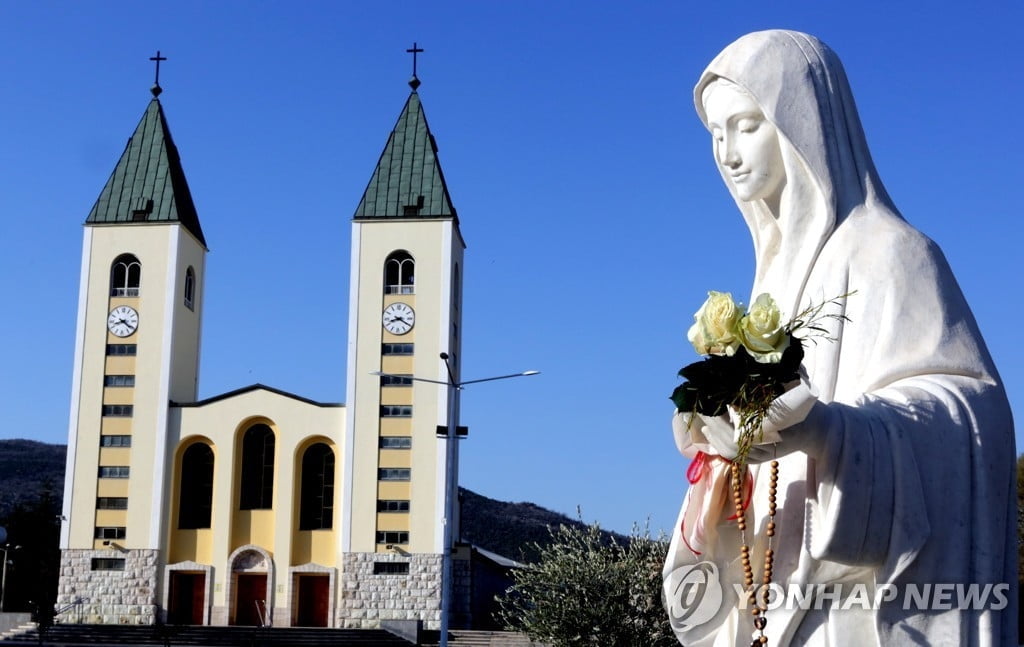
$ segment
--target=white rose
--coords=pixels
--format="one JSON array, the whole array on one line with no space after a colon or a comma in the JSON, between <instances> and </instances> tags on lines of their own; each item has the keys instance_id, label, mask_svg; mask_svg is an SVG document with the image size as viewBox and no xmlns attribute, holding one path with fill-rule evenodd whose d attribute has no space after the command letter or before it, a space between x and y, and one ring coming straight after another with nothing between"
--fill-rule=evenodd
<instances>
[{"instance_id":1,"label":"white rose","mask_svg":"<svg viewBox=\"0 0 1024 647\"><path fill-rule=\"evenodd\" d=\"M732 356L739 346L738 327L742 314L742 308L732 300L731 294L710 291L708 298L695 315L695 322L688 332L688 339L700 355L723 355Z\"/></svg>"},{"instance_id":2,"label":"white rose","mask_svg":"<svg viewBox=\"0 0 1024 647\"><path fill-rule=\"evenodd\" d=\"M738 334L742 344L756 361L762 363L776 363L780 361L783 353L790 343L790 337L785 331L781 323L781 314L774 299L765 292L757 297L746 315L741 318L738 328Z\"/></svg>"}]
</instances>

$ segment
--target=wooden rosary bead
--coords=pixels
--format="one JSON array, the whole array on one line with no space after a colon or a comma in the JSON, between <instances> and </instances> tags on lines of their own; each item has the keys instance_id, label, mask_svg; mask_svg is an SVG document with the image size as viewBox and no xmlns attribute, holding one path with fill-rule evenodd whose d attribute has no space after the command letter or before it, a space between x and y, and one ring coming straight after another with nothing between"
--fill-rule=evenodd
<instances>
[{"instance_id":1,"label":"wooden rosary bead","mask_svg":"<svg viewBox=\"0 0 1024 647\"><path fill-rule=\"evenodd\" d=\"M743 500L743 485L746 474L734 463L731 469L731 493L736 513L735 517L741 534L740 554L743 571L744 590L746 591L754 620L754 626L762 634L753 638L752 647L761 647L769 642L763 631L767 624L764 614L767 610L771 596L770 584L772 583L774 555L771 542L776 530L775 518L777 510L777 486L779 462L775 460L771 464L768 492L768 520L765 531L769 545L765 548L762 578L763 586L754 589L754 577L750 545L746 543L744 532L746 528L745 513L746 506Z\"/></svg>"}]
</instances>

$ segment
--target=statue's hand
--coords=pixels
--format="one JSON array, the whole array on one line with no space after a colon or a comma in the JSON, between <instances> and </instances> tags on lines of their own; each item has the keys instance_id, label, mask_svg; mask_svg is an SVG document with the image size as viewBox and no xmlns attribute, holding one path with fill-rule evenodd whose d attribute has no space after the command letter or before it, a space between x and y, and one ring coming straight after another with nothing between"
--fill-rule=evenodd
<instances>
[{"instance_id":1,"label":"statue's hand","mask_svg":"<svg viewBox=\"0 0 1024 647\"><path fill-rule=\"evenodd\" d=\"M762 427L765 435L780 439L776 442L752 446L748 462L753 464L760 463L798 451L803 451L812 456L816 456L822 445L827 428L821 423L827 414L826 406L819 401L813 387L803 379L773 401Z\"/></svg>"},{"instance_id":2,"label":"statue's hand","mask_svg":"<svg viewBox=\"0 0 1024 647\"><path fill-rule=\"evenodd\" d=\"M700 452L719 455L731 461L737 455L738 449L735 440L735 428L727 416L711 417L689 412L681 412L677 410L674 415L672 425L676 445L682 455L692 459Z\"/></svg>"},{"instance_id":3,"label":"statue's hand","mask_svg":"<svg viewBox=\"0 0 1024 647\"><path fill-rule=\"evenodd\" d=\"M708 416L699 413L699 419L694 423L700 425L700 431L717 454L729 460L735 459L739 452L736 441L736 428L728 415L714 416Z\"/></svg>"},{"instance_id":4,"label":"statue's hand","mask_svg":"<svg viewBox=\"0 0 1024 647\"><path fill-rule=\"evenodd\" d=\"M824 440L825 426L822 421L827 413L826 407L818 399L812 387L804 379L791 384L785 393L773 402L763 423L760 443L753 445L748 453L748 464L758 464L797 451L804 451L813 456L817 453ZM738 416L731 409L728 415L714 416L676 412L673 424L677 446L684 455L691 457L698 450L719 455L728 460L734 459L738 455L737 432Z\"/></svg>"}]
</instances>

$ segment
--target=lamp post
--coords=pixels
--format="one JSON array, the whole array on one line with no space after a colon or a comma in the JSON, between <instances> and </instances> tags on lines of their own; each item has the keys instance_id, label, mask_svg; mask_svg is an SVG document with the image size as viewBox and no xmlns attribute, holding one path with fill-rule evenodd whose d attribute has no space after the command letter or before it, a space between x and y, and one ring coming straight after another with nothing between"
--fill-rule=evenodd
<instances>
[{"instance_id":1,"label":"lamp post","mask_svg":"<svg viewBox=\"0 0 1024 647\"><path fill-rule=\"evenodd\" d=\"M4 612L4 607L6 584L6 573L8 562L8 552L21 549L20 545L11 546L8 542L0 548L0 550L3 554L2 575L0 575L0 613Z\"/></svg>"},{"instance_id":2,"label":"lamp post","mask_svg":"<svg viewBox=\"0 0 1024 647\"><path fill-rule=\"evenodd\" d=\"M444 381L425 378L404 376L408 379L442 385L447 388L446 436L444 436L446 444L445 487L443 526L444 534L443 541L441 595L441 622L439 647L447 647L448 632L453 583L453 561L454 505L457 498L457 467L455 463L455 445L458 422L457 393L470 384L507 379L524 376L538 375L540 371L533 370L491 377L460 381L456 379L447 353L441 352L440 359L444 362L448 379ZM374 371L373 375L392 376L392 374Z\"/></svg>"}]
</instances>

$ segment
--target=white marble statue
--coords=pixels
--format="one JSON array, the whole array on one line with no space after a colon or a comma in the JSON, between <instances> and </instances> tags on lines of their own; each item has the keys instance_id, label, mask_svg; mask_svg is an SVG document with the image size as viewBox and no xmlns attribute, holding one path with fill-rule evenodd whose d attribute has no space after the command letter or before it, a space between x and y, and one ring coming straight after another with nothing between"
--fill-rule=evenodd
<instances>
[{"instance_id":1,"label":"white marble statue","mask_svg":"<svg viewBox=\"0 0 1024 647\"><path fill-rule=\"evenodd\" d=\"M888 196L872 162L847 78L837 56L815 37L787 30L748 34L727 47L704 71L694 91L697 112L711 133L716 162L752 234L757 264L751 295L770 292L786 314L855 290L842 304L847 321L828 321L833 342L806 343L804 397L817 398L776 421L781 442L759 446L751 454L754 489L746 520L756 581L760 582L765 544L768 469L762 461L776 453L780 462L772 580L791 596L794 586L811 599L792 599L766 612L769 645L993 645L1017 645L1015 454L1012 418L1001 381L961 290L938 246L905 221ZM688 429L677 412L674 428L681 452L695 455L693 427L704 434L711 458L687 494L665 566L667 601L680 642L689 647L750 645L755 628L732 584L742 582L738 532L720 455L730 458L736 447L720 435L725 419L697 420ZM713 564L723 592L720 605L692 615L695 590L670 578L703 563ZM915 221L927 223L928 214L914 214Z\"/></svg>"}]
</instances>

